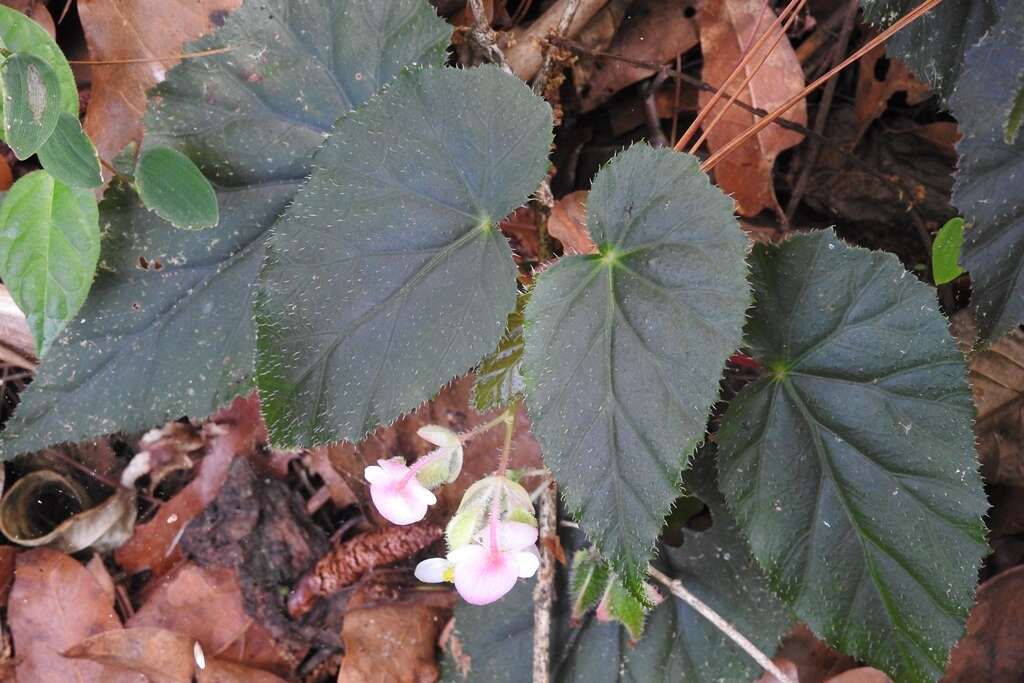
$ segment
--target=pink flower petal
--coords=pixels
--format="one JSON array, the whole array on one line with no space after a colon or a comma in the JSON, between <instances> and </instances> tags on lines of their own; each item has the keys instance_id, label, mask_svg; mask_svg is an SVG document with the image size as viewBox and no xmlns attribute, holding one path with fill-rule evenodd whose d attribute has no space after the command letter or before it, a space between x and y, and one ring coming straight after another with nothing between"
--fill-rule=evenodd
<instances>
[{"instance_id":1,"label":"pink flower petal","mask_svg":"<svg viewBox=\"0 0 1024 683\"><path fill-rule=\"evenodd\" d=\"M389 476L399 479L407 473L409 468L402 457L395 457L394 458L378 460L377 463Z\"/></svg>"},{"instance_id":2,"label":"pink flower petal","mask_svg":"<svg viewBox=\"0 0 1024 683\"><path fill-rule=\"evenodd\" d=\"M456 590L469 604L484 605L497 601L513 588L518 578L518 568L516 560L507 553L494 552L479 545L470 545L459 549L457 557L451 558L455 564L454 574Z\"/></svg>"},{"instance_id":3,"label":"pink flower petal","mask_svg":"<svg viewBox=\"0 0 1024 683\"><path fill-rule=\"evenodd\" d=\"M425 516L428 508L428 504L407 487L399 488L394 484L372 484L370 488L371 499L379 513L387 520L398 525L407 525L422 520Z\"/></svg>"},{"instance_id":4,"label":"pink flower petal","mask_svg":"<svg viewBox=\"0 0 1024 683\"><path fill-rule=\"evenodd\" d=\"M386 477L386 473L382 467L376 465L366 466L364 473L364 477L370 484L380 481Z\"/></svg>"},{"instance_id":5,"label":"pink flower petal","mask_svg":"<svg viewBox=\"0 0 1024 683\"><path fill-rule=\"evenodd\" d=\"M501 551L506 552L513 552L522 550L535 544L538 539L538 529L528 524L520 522L505 522L498 523L498 544ZM489 535L486 529L484 533L485 542L488 542Z\"/></svg>"},{"instance_id":6,"label":"pink flower petal","mask_svg":"<svg viewBox=\"0 0 1024 683\"><path fill-rule=\"evenodd\" d=\"M414 478L407 484L407 487L413 495L419 500L429 505L436 504L437 500L436 496L431 491L420 484L419 481Z\"/></svg>"}]
</instances>

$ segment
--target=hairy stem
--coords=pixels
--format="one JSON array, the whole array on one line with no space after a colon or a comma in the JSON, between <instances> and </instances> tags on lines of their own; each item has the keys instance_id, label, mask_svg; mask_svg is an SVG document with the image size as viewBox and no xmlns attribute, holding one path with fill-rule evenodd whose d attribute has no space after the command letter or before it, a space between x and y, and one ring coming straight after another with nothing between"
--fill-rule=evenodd
<instances>
[{"instance_id":1,"label":"hairy stem","mask_svg":"<svg viewBox=\"0 0 1024 683\"><path fill-rule=\"evenodd\" d=\"M553 479L543 486L539 502L539 544L541 559L537 582L533 592L534 610L533 652L532 683L547 683L550 675L550 652L551 620L554 592L555 562L554 554L544 542L546 538L557 536L557 490Z\"/></svg>"}]
</instances>

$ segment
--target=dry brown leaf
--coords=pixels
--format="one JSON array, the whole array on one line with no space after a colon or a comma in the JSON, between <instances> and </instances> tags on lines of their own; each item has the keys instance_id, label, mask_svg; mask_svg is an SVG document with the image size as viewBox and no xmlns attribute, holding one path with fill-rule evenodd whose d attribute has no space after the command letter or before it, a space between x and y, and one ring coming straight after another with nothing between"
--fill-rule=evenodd
<instances>
[{"instance_id":1,"label":"dry brown leaf","mask_svg":"<svg viewBox=\"0 0 1024 683\"><path fill-rule=\"evenodd\" d=\"M597 253L597 248L589 234L586 223L586 203L589 191L577 191L567 195L556 201L548 221L548 231L550 235L562 243L566 254L588 254Z\"/></svg>"},{"instance_id":2,"label":"dry brown leaf","mask_svg":"<svg viewBox=\"0 0 1024 683\"><path fill-rule=\"evenodd\" d=\"M326 448L315 448L307 454L305 458L307 466L324 480L324 485L332 502L339 510L358 502L356 495L331 463Z\"/></svg>"},{"instance_id":3,"label":"dry brown leaf","mask_svg":"<svg viewBox=\"0 0 1024 683\"><path fill-rule=\"evenodd\" d=\"M126 623L129 628L159 628L177 632L200 642L206 655L226 661L241 662L279 673L287 673L295 663L277 648L270 634L245 611L235 569L203 568L189 562L162 578L151 591L140 608Z\"/></svg>"},{"instance_id":4,"label":"dry brown leaf","mask_svg":"<svg viewBox=\"0 0 1024 683\"><path fill-rule=\"evenodd\" d=\"M883 672L877 669L870 667L859 667L842 673L829 679L826 683L892 683L891 679Z\"/></svg>"},{"instance_id":5,"label":"dry brown leaf","mask_svg":"<svg viewBox=\"0 0 1024 683\"><path fill-rule=\"evenodd\" d=\"M25 315L16 305L8 290L4 285L0 284L0 363L31 371L35 369L36 363L34 340L28 327ZM0 165L6 165L1 160Z\"/></svg>"},{"instance_id":6,"label":"dry brown leaf","mask_svg":"<svg viewBox=\"0 0 1024 683\"><path fill-rule=\"evenodd\" d=\"M14 579L16 557L18 552L13 546L3 545L0 548L0 608L6 607Z\"/></svg>"},{"instance_id":7,"label":"dry brown leaf","mask_svg":"<svg viewBox=\"0 0 1024 683\"><path fill-rule=\"evenodd\" d=\"M834 650L817 638L807 626L798 622L785 637L777 652L777 656L793 663L797 666L800 683L822 683L829 678L856 667L855 661L850 657Z\"/></svg>"},{"instance_id":8,"label":"dry brown leaf","mask_svg":"<svg viewBox=\"0 0 1024 683\"><path fill-rule=\"evenodd\" d=\"M19 683L52 683L56 681L75 681L79 683L146 683L142 676L113 669L91 662L65 658L61 653L86 638L102 632L121 629L121 623L113 608L110 596L98 583L91 572L70 556L50 549L36 549L18 554L15 578L8 605L8 618L18 656L17 675Z\"/></svg>"},{"instance_id":9,"label":"dry brown leaf","mask_svg":"<svg viewBox=\"0 0 1024 683\"><path fill-rule=\"evenodd\" d=\"M1018 683L1024 679L1024 648L1020 647L1021 625L1024 621L1024 566L1018 566L987 581L978 590L975 606L972 610L966 626L966 634L953 649L945 683Z\"/></svg>"},{"instance_id":10,"label":"dry brown leaf","mask_svg":"<svg viewBox=\"0 0 1024 683\"><path fill-rule=\"evenodd\" d=\"M410 600L383 606L352 609L346 615L342 631L345 653L337 683L376 683L383 680L392 683L426 683L438 680L439 674L436 653L439 637L450 616L450 601L443 597L432 601Z\"/></svg>"},{"instance_id":11,"label":"dry brown leaf","mask_svg":"<svg viewBox=\"0 0 1024 683\"><path fill-rule=\"evenodd\" d=\"M221 22L225 14L237 8L242 0L78 0L77 7L88 45L91 61L154 59L143 63L97 65L92 66L92 89L84 127L103 159L111 160L131 141L140 142L142 134L141 117L146 109L146 90L164 79L168 70L178 63L183 44L192 41L209 32Z\"/></svg>"},{"instance_id":12,"label":"dry brown leaf","mask_svg":"<svg viewBox=\"0 0 1024 683\"><path fill-rule=\"evenodd\" d=\"M655 64L666 64L698 44L697 27L691 17L696 0L639 0L631 5L627 16L607 52L634 60ZM629 86L653 75L654 71L619 60L603 57L598 59L594 72L585 87L582 99L582 111L587 112L593 110L608 100L611 96Z\"/></svg>"},{"instance_id":13,"label":"dry brown leaf","mask_svg":"<svg viewBox=\"0 0 1024 683\"><path fill-rule=\"evenodd\" d=\"M283 683L282 679L267 672L212 657L189 636L160 628L133 628L102 633L84 640L67 651L65 655L143 674L153 683L192 683L194 675L200 683Z\"/></svg>"},{"instance_id":14,"label":"dry brown leaf","mask_svg":"<svg viewBox=\"0 0 1024 683\"><path fill-rule=\"evenodd\" d=\"M983 475L987 482L1024 485L1024 332L1015 330L999 340L988 349L975 354L969 361L969 376L978 412L978 418L975 427Z\"/></svg>"},{"instance_id":15,"label":"dry brown leaf","mask_svg":"<svg viewBox=\"0 0 1024 683\"><path fill-rule=\"evenodd\" d=\"M31 18L43 27L52 38L56 39L56 27L52 16L46 6L44 0L4 0L0 3L22 13Z\"/></svg>"},{"instance_id":16,"label":"dry brown leaf","mask_svg":"<svg viewBox=\"0 0 1024 683\"><path fill-rule=\"evenodd\" d=\"M266 436L260 413L258 398L253 394L246 397L238 397L231 405L217 413L203 427L208 452L198 466L195 478L176 495L159 509L153 519L137 526L133 537L115 553L117 561L130 574L149 569L158 577L183 560L177 545L183 528L202 511L216 497L227 478L231 462L236 455L247 455L253 453L258 443L265 442Z\"/></svg>"},{"instance_id":17,"label":"dry brown leaf","mask_svg":"<svg viewBox=\"0 0 1024 683\"><path fill-rule=\"evenodd\" d=\"M779 669L784 674L785 674L792 683L800 683L797 666L794 663L784 658L776 657L771 660ZM777 677L771 673L766 671L761 677L757 679L756 683L781 683Z\"/></svg>"},{"instance_id":18,"label":"dry brown leaf","mask_svg":"<svg viewBox=\"0 0 1024 683\"><path fill-rule=\"evenodd\" d=\"M513 72L523 80L528 81L534 77L542 64L544 52L543 42L557 27L570 0L556 0L544 12L541 16L528 26L514 29L503 37L508 46L505 52L506 59ZM581 0L565 37L574 38L591 19L607 4L609 0Z\"/></svg>"},{"instance_id":19,"label":"dry brown leaf","mask_svg":"<svg viewBox=\"0 0 1024 683\"><path fill-rule=\"evenodd\" d=\"M702 80L719 88L740 60L745 48L752 45L771 23L776 15L765 7L765 0L706 0L697 15L703 59ZM721 160L715 168L715 179L721 189L735 198L739 213L749 217L768 209L781 213L774 191L773 169L776 158L781 152L800 143L804 135L778 126L770 126ZM804 73L788 39L785 35L772 50L771 54L737 99L749 105L772 111L805 86ZM755 123L755 115L732 105L708 134L707 143L712 152L723 147ZM747 64L747 68L735 78L727 94L731 94L744 77L760 63L765 51L771 48L773 39L769 39ZM787 111L786 118L801 125L807 124L806 102L801 102ZM709 124L726 105L724 96L706 120ZM700 92L700 101L702 108L711 99L711 93Z\"/></svg>"},{"instance_id":20,"label":"dry brown leaf","mask_svg":"<svg viewBox=\"0 0 1024 683\"><path fill-rule=\"evenodd\" d=\"M86 568L93 576L112 604L114 603L116 589L112 578L104 563L100 554L94 554L86 564Z\"/></svg>"},{"instance_id":21,"label":"dry brown leaf","mask_svg":"<svg viewBox=\"0 0 1024 683\"><path fill-rule=\"evenodd\" d=\"M931 96L930 88L917 80L901 60L891 60L886 57L884 45L880 45L859 60L858 82L855 97L855 110L857 127L853 147L861 138L866 128L886 110L890 97L901 92L906 93L906 101L908 105L920 104Z\"/></svg>"}]
</instances>

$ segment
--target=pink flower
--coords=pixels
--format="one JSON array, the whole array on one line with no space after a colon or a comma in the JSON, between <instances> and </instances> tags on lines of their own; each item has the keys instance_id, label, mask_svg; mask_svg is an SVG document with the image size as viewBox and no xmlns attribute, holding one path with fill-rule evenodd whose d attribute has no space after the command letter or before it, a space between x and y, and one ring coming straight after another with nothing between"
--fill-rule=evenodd
<instances>
[{"instance_id":1,"label":"pink flower","mask_svg":"<svg viewBox=\"0 0 1024 683\"><path fill-rule=\"evenodd\" d=\"M496 601L512 590L518 578L530 578L539 568L539 554L535 546L538 536L537 528L521 522L499 522L485 531L479 543L468 544L449 553L448 558L431 558L420 563L415 570L416 577L422 581L434 583L444 581L454 582L457 591L468 602L475 605L485 605Z\"/></svg>"},{"instance_id":2,"label":"pink flower","mask_svg":"<svg viewBox=\"0 0 1024 683\"><path fill-rule=\"evenodd\" d=\"M377 465L365 467L364 476L370 484L371 499L379 512L384 518L398 525L412 524L423 519L429 506L436 503L436 496L418 481L413 470L408 467L401 458L392 458L387 460L378 460Z\"/></svg>"}]
</instances>

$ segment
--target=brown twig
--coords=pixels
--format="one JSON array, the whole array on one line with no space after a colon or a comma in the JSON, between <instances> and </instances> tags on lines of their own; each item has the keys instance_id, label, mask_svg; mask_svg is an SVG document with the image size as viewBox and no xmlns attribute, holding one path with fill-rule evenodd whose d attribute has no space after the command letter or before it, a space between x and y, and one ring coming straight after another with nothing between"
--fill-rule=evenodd
<instances>
[{"instance_id":1,"label":"brown twig","mask_svg":"<svg viewBox=\"0 0 1024 683\"><path fill-rule=\"evenodd\" d=\"M541 560L537 582L533 593L534 609L533 654L532 679L533 683L548 683L550 675L550 654L551 620L554 593L555 559L554 555L545 539L552 537L557 538L557 492L556 485L553 480L542 489L539 501L539 533Z\"/></svg>"},{"instance_id":2,"label":"brown twig","mask_svg":"<svg viewBox=\"0 0 1024 683\"><path fill-rule=\"evenodd\" d=\"M544 53L543 61L533 83L533 93L543 96L554 67L555 61L553 57L550 42L543 47ZM558 37L565 36L580 6L580 0L568 0L555 31L554 35Z\"/></svg>"},{"instance_id":3,"label":"brown twig","mask_svg":"<svg viewBox=\"0 0 1024 683\"><path fill-rule=\"evenodd\" d=\"M820 152L821 144L819 138L811 138L807 154L806 163L800 174L794 187L785 212L785 225L790 223L806 190L811 174L816 164ZM832 63L837 62L846 51L856 22L859 0L850 0L835 51L832 58ZM815 118L814 129L816 133L823 135L831 107L838 79L833 79L828 82L822 94L822 98Z\"/></svg>"},{"instance_id":4,"label":"brown twig","mask_svg":"<svg viewBox=\"0 0 1024 683\"><path fill-rule=\"evenodd\" d=\"M837 74L875 48L885 42L893 35L938 5L943 0L926 0L913 10L859 49L838 65L794 95L771 113L750 127L702 163L701 169L706 172L712 170L722 159L779 118L787 111Z\"/></svg>"},{"instance_id":5,"label":"brown twig","mask_svg":"<svg viewBox=\"0 0 1024 683\"><path fill-rule=\"evenodd\" d=\"M512 74L512 70L503 52L497 42L497 34L490 26L482 0L467 0L474 22L469 32L470 37L488 61L499 66L505 72Z\"/></svg>"},{"instance_id":6,"label":"brown twig","mask_svg":"<svg viewBox=\"0 0 1024 683\"><path fill-rule=\"evenodd\" d=\"M218 55L237 49L236 47L224 47L191 53L183 53L161 57L121 59L113 60L68 60L68 64L77 65L105 66L110 65L138 64L181 60Z\"/></svg>"},{"instance_id":7,"label":"brown twig","mask_svg":"<svg viewBox=\"0 0 1024 683\"><path fill-rule=\"evenodd\" d=\"M806 0L790 0L787 5L752 46L742 56L716 93L698 113L695 119L676 143L674 147L676 151L683 151L688 143L723 95L731 82L746 66L752 58L764 44L768 38L791 14L795 14L797 6Z\"/></svg>"},{"instance_id":8,"label":"brown twig","mask_svg":"<svg viewBox=\"0 0 1024 683\"><path fill-rule=\"evenodd\" d=\"M791 679L776 666L767 655L760 650L731 624L700 599L688 591L678 579L672 579L652 566L648 570L649 575L667 588L673 595L686 603L705 618L740 647L766 671L770 673L781 683L793 683Z\"/></svg>"}]
</instances>

